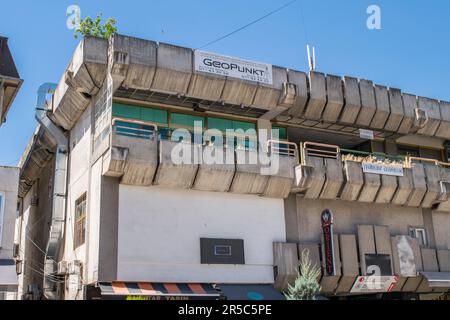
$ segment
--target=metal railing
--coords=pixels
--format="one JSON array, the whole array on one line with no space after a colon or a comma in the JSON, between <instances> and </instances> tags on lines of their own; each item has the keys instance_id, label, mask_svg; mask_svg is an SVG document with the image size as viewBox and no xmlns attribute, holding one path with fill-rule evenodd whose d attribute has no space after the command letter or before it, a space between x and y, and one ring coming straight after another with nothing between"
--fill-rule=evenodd
<instances>
[{"instance_id":1,"label":"metal railing","mask_svg":"<svg viewBox=\"0 0 450 320\"><path fill-rule=\"evenodd\" d=\"M309 156L312 157L318 157L325 158L338 159L341 151L339 146L334 145L326 144L311 142L301 142L302 160Z\"/></svg>"},{"instance_id":2,"label":"metal railing","mask_svg":"<svg viewBox=\"0 0 450 320\"><path fill-rule=\"evenodd\" d=\"M298 157L298 148L296 144L292 142L283 141L275 140L268 140L267 143L267 153L270 154L275 154L292 157Z\"/></svg>"},{"instance_id":3,"label":"metal railing","mask_svg":"<svg viewBox=\"0 0 450 320\"><path fill-rule=\"evenodd\" d=\"M142 139L151 140L155 139L158 128L156 124L150 122L138 120L117 117L112 119L112 123L113 133L118 135L125 136Z\"/></svg>"}]
</instances>

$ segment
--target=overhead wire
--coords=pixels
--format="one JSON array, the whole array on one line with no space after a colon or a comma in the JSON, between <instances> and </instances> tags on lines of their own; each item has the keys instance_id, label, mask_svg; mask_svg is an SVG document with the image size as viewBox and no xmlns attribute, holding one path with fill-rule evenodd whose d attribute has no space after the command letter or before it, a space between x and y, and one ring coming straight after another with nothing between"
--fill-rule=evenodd
<instances>
[{"instance_id":1,"label":"overhead wire","mask_svg":"<svg viewBox=\"0 0 450 320\"><path fill-rule=\"evenodd\" d=\"M283 5L256 19L245 25L238 28L231 32L219 37L218 38L207 43L197 48L198 49L202 49L213 44L222 40L234 34L243 30L260 21L282 10L298 1L299 0L293 0Z\"/></svg>"}]
</instances>

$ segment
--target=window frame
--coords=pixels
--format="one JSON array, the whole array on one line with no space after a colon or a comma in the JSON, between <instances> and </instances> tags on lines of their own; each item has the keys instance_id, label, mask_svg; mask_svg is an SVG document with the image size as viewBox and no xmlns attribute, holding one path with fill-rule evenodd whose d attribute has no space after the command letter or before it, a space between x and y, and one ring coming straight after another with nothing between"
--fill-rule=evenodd
<instances>
[{"instance_id":1,"label":"window frame","mask_svg":"<svg viewBox=\"0 0 450 320\"><path fill-rule=\"evenodd\" d=\"M86 228L87 206L87 193L85 191L80 197L79 196L75 202L74 217L74 235L73 239L74 245L74 249L76 249L85 244L86 240ZM79 206L84 203L84 213L78 217L77 216L77 210ZM82 232L82 238L81 240L80 232Z\"/></svg>"}]
</instances>

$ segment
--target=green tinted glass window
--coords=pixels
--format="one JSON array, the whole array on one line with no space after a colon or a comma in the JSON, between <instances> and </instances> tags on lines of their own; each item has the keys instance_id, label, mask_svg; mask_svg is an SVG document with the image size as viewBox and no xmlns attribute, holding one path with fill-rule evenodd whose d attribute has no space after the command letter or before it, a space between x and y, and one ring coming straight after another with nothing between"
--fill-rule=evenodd
<instances>
[{"instance_id":1,"label":"green tinted glass window","mask_svg":"<svg viewBox=\"0 0 450 320\"><path fill-rule=\"evenodd\" d=\"M222 131L226 131L228 129L233 129L233 124L231 120L224 119L218 118L208 117L208 129L217 129Z\"/></svg>"},{"instance_id":2,"label":"green tinted glass window","mask_svg":"<svg viewBox=\"0 0 450 320\"><path fill-rule=\"evenodd\" d=\"M201 121L202 123L203 128L204 126L204 118L200 116L196 116L184 114L176 113L171 113L170 120L171 127L176 128L180 128L193 129L195 120L196 121Z\"/></svg>"},{"instance_id":3,"label":"green tinted glass window","mask_svg":"<svg viewBox=\"0 0 450 320\"><path fill-rule=\"evenodd\" d=\"M113 117L120 117L132 119L137 119L139 120L141 116L141 112L140 107L127 105L123 104L114 103L112 107L112 113Z\"/></svg>"},{"instance_id":4,"label":"green tinted glass window","mask_svg":"<svg viewBox=\"0 0 450 320\"><path fill-rule=\"evenodd\" d=\"M167 124L168 120L167 111L159 109L148 108L146 107L142 107L141 110L141 120L146 121L155 122L159 124Z\"/></svg>"},{"instance_id":5,"label":"green tinted glass window","mask_svg":"<svg viewBox=\"0 0 450 320\"><path fill-rule=\"evenodd\" d=\"M113 117L121 117L130 119L134 119L146 121L153 122L160 125L163 124L163 125L167 124L168 120L167 111L158 109L122 104L118 103L114 103L112 109L112 113Z\"/></svg>"}]
</instances>

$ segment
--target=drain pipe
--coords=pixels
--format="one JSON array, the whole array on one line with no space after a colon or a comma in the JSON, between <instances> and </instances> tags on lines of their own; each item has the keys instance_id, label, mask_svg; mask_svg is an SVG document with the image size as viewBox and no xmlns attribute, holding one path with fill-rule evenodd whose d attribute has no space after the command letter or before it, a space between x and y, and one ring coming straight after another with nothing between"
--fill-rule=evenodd
<instances>
[{"instance_id":1,"label":"drain pipe","mask_svg":"<svg viewBox=\"0 0 450 320\"><path fill-rule=\"evenodd\" d=\"M60 251L61 243L63 238L65 219L66 206L67 186L68 147L68 139L63 132L47 115L47 110L46 95L54 93L57 84L49 83L43 83L38 90L37 105L35 115L37 121L53 140L56 145L55 163L54 174L52 200L52 208L50 228L48 242L45 251L45 259L43 288L44 296L48 299L56 299L56 293L55 282L47 276L54 274L57 270L57 261Z\"/></svg>"}]
</instances>

